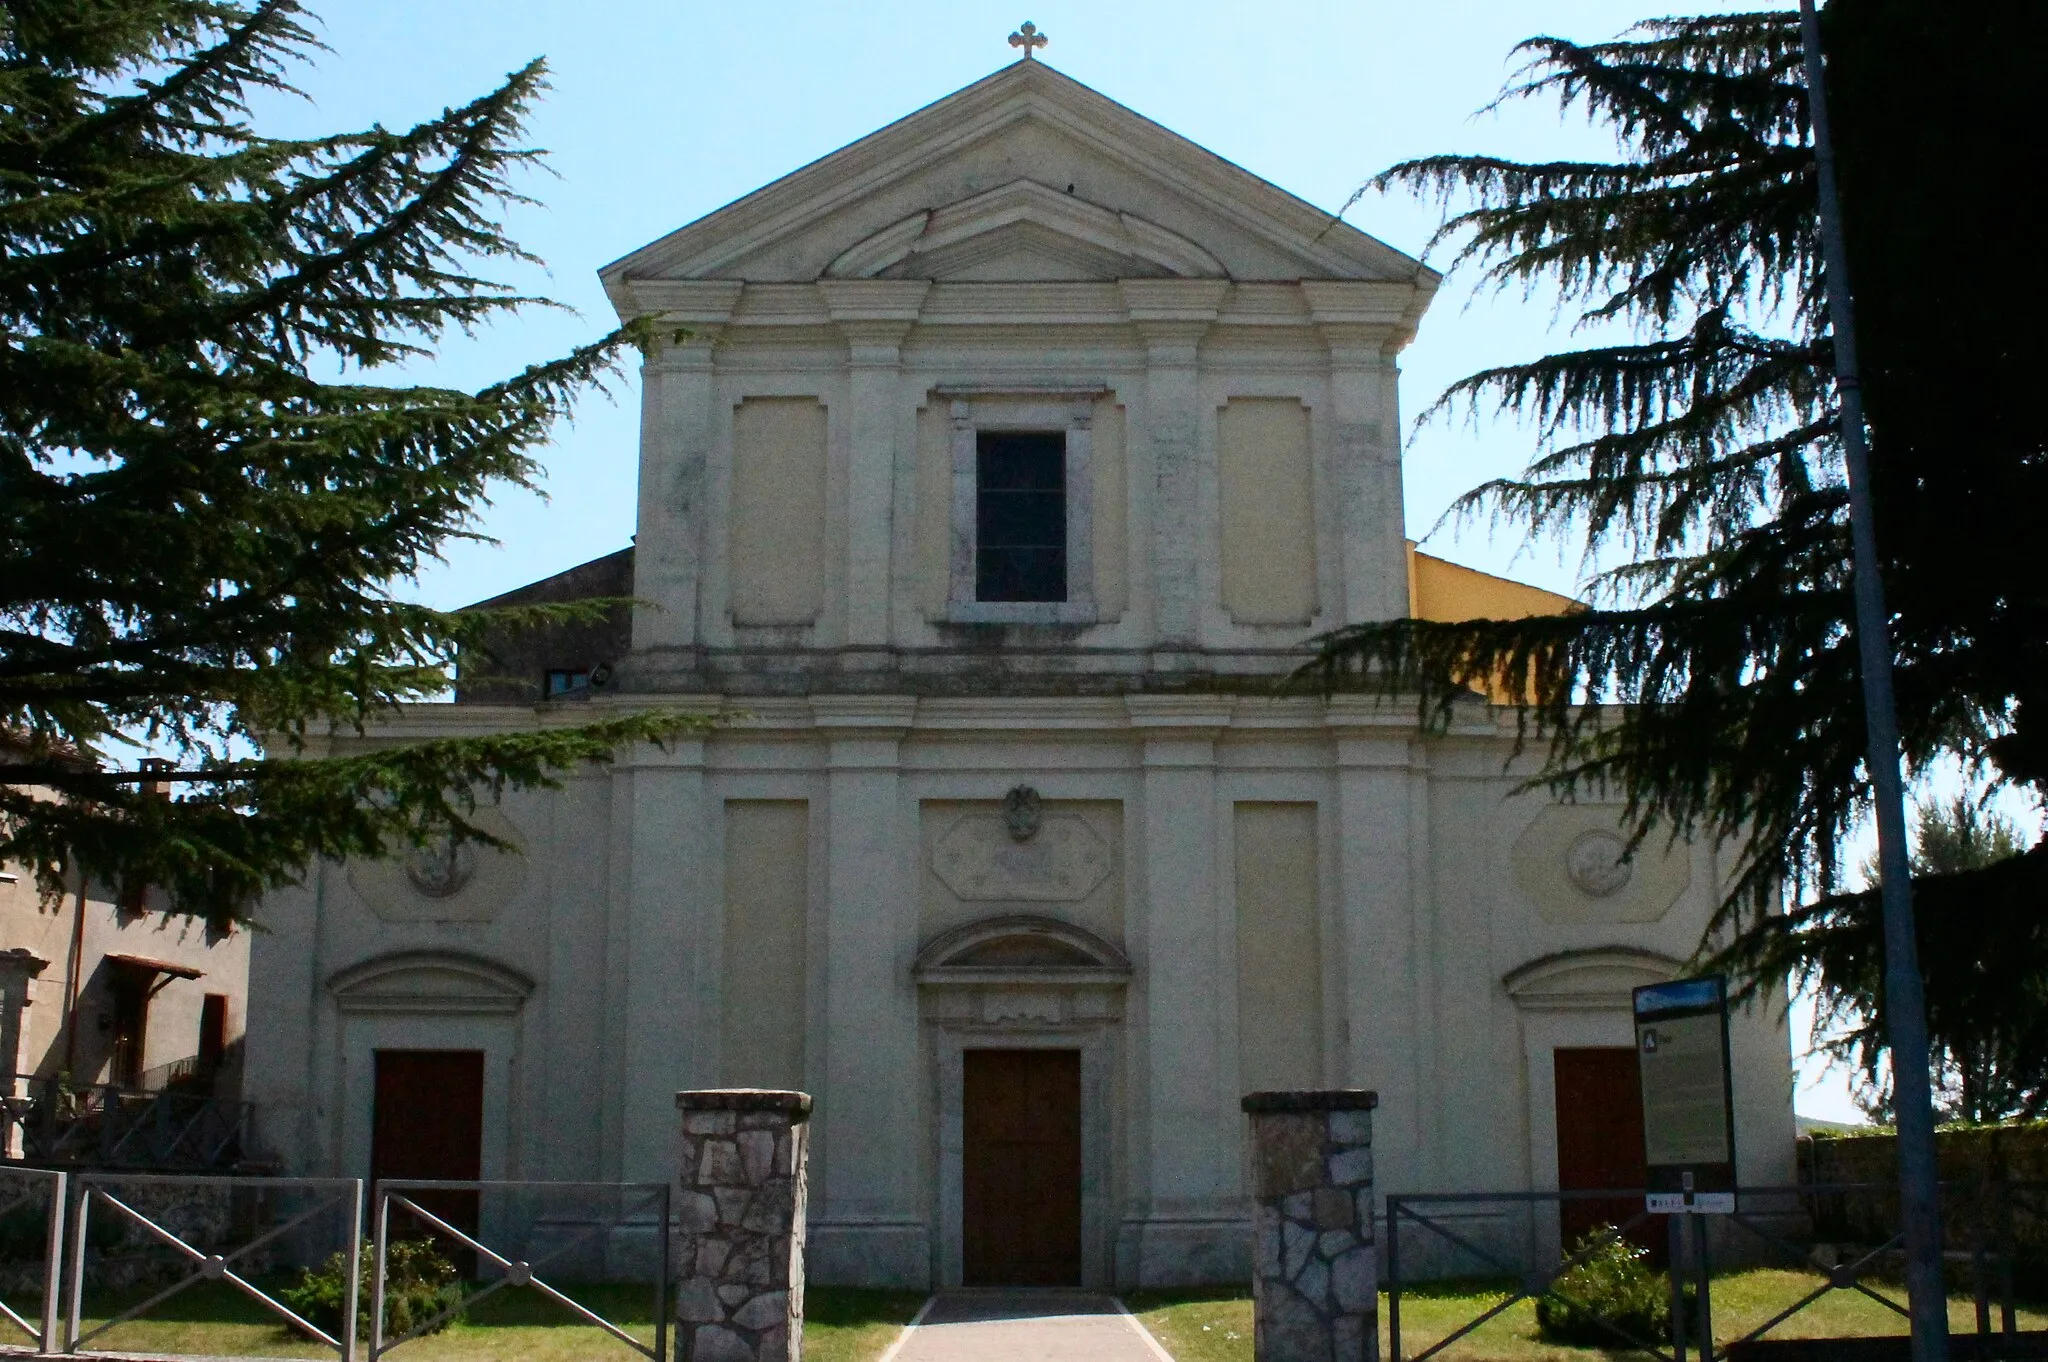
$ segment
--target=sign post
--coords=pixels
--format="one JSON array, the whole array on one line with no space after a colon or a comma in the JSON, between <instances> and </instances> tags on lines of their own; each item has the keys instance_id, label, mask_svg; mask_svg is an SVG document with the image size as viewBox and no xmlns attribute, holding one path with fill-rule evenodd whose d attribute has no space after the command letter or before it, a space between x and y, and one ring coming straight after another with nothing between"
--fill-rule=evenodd
<instances>
[{"instance_id":1,"label":"sign post","mask_svg":"<svg viewBox=\"0 0 2048 1362\"><path fill-rule=\"evenodd\" d=\"M1646 1209L1652 1213L1698 1216L1735 1213L1737 1189L1725 978L1712 976L1635 988L1632 997L1643 1107L1646 1166ZM1700 1362L1713 1358L1709 1268L1705 1220L1693 1220L1697 1294L1688 1312L1680 1269L1684 1237L1681 1220L1670 1222L1672 1335L1676 1362L1684 1362L1687 1332L1696 1334Z\"/></svg>"},{"instance_id":2,"label":"sign post","mask_svg":"<svg viewBox=\"0 0 2048 1362\"><path fill-rule=\"evenodd\" d=\"M1736 1176L1725 979L1713 976L1635 988L1632 995L1643 1105L1647 1184L1647 1211L1665 1214L1733 1214L1735 1207Z\"/></svg>"}]
</instances>

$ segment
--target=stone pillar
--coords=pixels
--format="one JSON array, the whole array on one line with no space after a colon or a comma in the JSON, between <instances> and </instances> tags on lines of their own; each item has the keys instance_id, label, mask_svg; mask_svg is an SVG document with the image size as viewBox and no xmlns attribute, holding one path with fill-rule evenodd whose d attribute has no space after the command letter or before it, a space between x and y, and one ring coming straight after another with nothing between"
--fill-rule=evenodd
<instances>
[{"instance_id":1,"label":"stone pillar","mask_svg":"<svg viewBox=\"0 0 2048 1362\"><path fill-rule=\"evenodd\" d=\"M680 1194L673 1262L677 1278L677 1362L800 1362L802 1346L807 1149L811 1096L800 1092L741 1089L682 1091L675 1097L681 1113Z\"/></svg>"},{"instance_id":2,"label":"stone pillar","mask_svg":"<svg viewBox=\"0 0 2048 1362\"><path fill-rule=\"evenodd\" d=\"M1258 1362L1377 1362L1377 1262L1374 1233L1371 1122L1378 1095L1362 1090L1255 1092L1242 1100L1250 1119L1257 1212L1254 1275L1255 1315L1254 1353Z\"/></svg>"},{"instance_id":3,"label":"stone pillar","mask_svg":"<svg viewBox=\"0 0 2048 1362\"><path fill-rule=\"evenodd\" d=\"M5 1079L0 1094L11 1098L23 1094L23 1077L32 1071L25 1054L29 982L43 971L49 963L24 948L17 947L0 953L0 1079ZM11 1122L5 1128L5 1156L12 1159L22 1157L20 1129Z\"/></svg>"}]
</instances>

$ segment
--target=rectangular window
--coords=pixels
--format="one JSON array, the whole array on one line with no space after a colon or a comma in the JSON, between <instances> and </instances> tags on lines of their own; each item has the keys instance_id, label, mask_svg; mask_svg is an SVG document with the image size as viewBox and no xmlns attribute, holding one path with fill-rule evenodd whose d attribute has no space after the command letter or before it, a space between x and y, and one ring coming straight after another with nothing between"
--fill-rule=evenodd
<instances>
[{"instance_id":1,"label":"rectangular window","mask_svg":"<svg viewBox=\"0 0 2048 1362\"><path fill-rule=\"evenodd\" d=\"M203 996L196 1061L199 1072L209 1078L217 1073L226 1052L228 999L226 995L209 993Z\"/></svg>"},{"instance_id":2,"label":"rectangular window","mask_svg":"<svg viewBox=\"0 0 2048 1362\"><path fill-rule=\"evenodd\" d=\"M1068 599L1066 473L1066 440L1063 432L980 432L976 440L976 599L985 602L1062 602Z\"/></svg>"},{"instance_id":3,"label":"rectangular window","mask_svg":"<svg viewBox=\"0 0 2048 1362\"><path fill-rule=\"evenodd\" d=\"M550 669L545 672L544 683L544 698L553 699L589 688L590 672L578 669Z\"/></svg>"}]
</instances>

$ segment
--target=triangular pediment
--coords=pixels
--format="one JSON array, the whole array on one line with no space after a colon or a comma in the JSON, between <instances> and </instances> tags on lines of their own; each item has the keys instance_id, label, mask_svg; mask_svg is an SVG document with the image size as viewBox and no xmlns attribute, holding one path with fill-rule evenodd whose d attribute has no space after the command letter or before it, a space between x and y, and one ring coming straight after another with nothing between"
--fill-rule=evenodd
<instances>
[{"instance_id":1,"label":"triangular pediment","mask_svg":"<svg viewBox=\"0 0 2048 1362\"><path fill-rule=\"evenodd\" d=\"M1434 283L1435 274L1403 254L1041 63L1020 61L638 250L601 271L609 287L640 280L714 280L790 283L839 278L1019 281L1180 277L1249 280L1342 279Z\"/></svg>"}]
</instances>

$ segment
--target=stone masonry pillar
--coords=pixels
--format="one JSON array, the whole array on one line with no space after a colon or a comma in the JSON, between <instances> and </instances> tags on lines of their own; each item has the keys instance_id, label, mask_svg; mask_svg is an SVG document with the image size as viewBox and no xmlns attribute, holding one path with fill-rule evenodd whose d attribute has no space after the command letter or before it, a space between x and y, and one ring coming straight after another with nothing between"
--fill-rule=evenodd
<instances>
[{"instance_id":1,"label":"stone masonry pillar","mask_svg":"<svg viewBox=\"0 0 2048 1362\"><path fill-rule=\"evenodd\" d=\"M800 1362L802 1343L807 1144L811 1097L801 1092L722 1088L677 1093L682 1125L677 1240L677 1362Z\"/></svg>"},{"instance_id":2,"label":"stone masonry pillar","mask_svg":"<svg viewBox=\"0 0 2048 1362\"><path fill-rule=\"evenodd\" d=\"M1250 1119L1257 1210L1254 1273L1255 1325L1254 1346L1256 1362L1378 1362L1377 1269L1372 1194L1371 1120L1378 1095L1362 1090L1255 1092L1241 1102Z\"/></svg>"}]
</instances>

